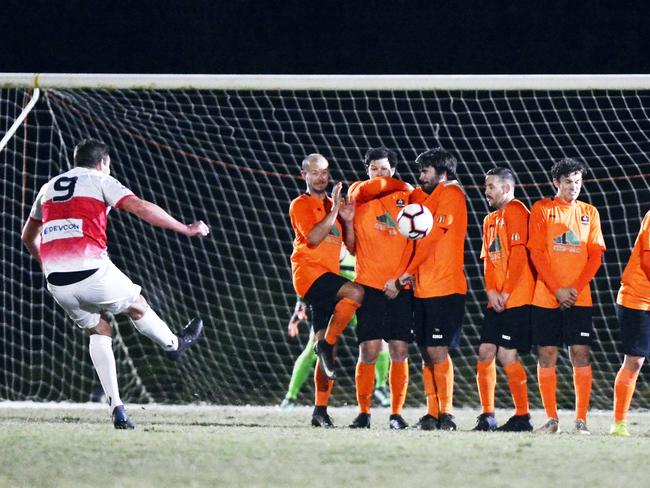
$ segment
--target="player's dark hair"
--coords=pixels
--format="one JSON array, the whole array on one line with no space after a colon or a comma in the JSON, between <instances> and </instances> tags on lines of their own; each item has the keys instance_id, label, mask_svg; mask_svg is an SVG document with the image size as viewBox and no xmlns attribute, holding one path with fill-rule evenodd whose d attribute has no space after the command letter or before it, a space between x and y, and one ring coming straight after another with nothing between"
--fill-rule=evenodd
<instances>
[{"instance_id":1,"label":"player's dark hair","mask_svg":"<svg viewBox=\"0 0 650 488\"><path fill-rule=\"evenodd\" d=\"M499 167L495 167L488 171L485 176L486 178L490 176L495 176L503 183L508 183L514 187L515 181L514 173L508 168Z\"/></svg>"},{"instance_id":2,"label":"player's dark hair","mask_svg":"<svg viewBox=\"0 0 650 488\"><path fill-rule=\"evenodd\" d=\"M580 172L584 177L587 173L587 169L585 164L579 161L569 158L563 158L554 163L551 169L552 178L559 181L562 176L568 176L573 173Z\"/></svg>"},{"instance_id":3,"label":"player's dark hair","mask_svg":"<svg viewBox=\"0 0 650 488\"><path fill-rule=\"evenodd\" d=\"M395 152L387 148L382 146L383 147L372 148L368 149L364 157L364 162L366 167L368 167L372 161L383 159L387 159L389 163L391 168L396 168L397 162L397 156Z\"/></svg>"},{"instance_id":4,"label":"player's dark hair","mask_svg":"<svg viewBox=\"0 0 650 488\"><path fill-rule=\"evenodd\" d=\"M425 168L429 167L433 167L438 175L446 171L447 179L452 180L458 179L457 178L456 174L457 162L456 158L441 147L437 147L426 151L420 154L415 161L420 171Z\"/></svg>"},{"instance_id":5,"label":"player's dark hair","mask_svg":"<svg viewBox=\"0 0 650 488\"><path fill-rule=\"evenodd\" d=\"M75 166L93 168L104 158L109 155L109 146L101 141L94 139L85 139L78 143L74 150L74 160Z\"/></svg>"}]
</instances>

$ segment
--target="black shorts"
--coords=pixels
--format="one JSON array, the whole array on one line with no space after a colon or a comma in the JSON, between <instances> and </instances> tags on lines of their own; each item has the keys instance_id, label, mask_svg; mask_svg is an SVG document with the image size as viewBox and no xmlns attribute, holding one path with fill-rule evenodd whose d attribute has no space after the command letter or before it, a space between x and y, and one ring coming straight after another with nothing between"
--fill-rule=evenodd
<instances>
[{"instance_id":1,"label":"black shorts","mask_svg":"<svg viewBox=\"0 0 650 488\"><path fill-rule=\"evenodd\" d=\"M349 280L333 273L328 272L320 276L311 286L303 298L305 302L311 306L312 325L315 333L327 327L331 316L338 301L336 296L340 288L347 283L349 283Z\"/></svg>"},{"instance_id":2,"label":"black shorts","mask_svg":"<svg viewBox=\"0 0 650 488\"><path fill-rule=\"evenodd\" d=\"M453 294L445 296L428 298L414 298L414 328L415 340L420 347L440 346L459 347L460 343L460 338L465 307L465 295L459 294Z\"/></svg>"},{"instance_id":3,"label":"black shorts","mask_svg":"<svg viewBox=\"0 0 650 488\"><path fill-rule=\"evenodd\" d=\"M382 339L386 341L397 340L411 342L413 338L412 330L413 324L413 303L412 290L402 290L396 298L392 300L388 299L382 290L362 285L365 291L363 304L357 311L357 325L356 330L358 343L378 339Z\"/></svg>"},{"instance_id":4,"label":"black shorts","mask_svg":"<svg viewBox=\"0 0 650 488\"><path fill-rule=\"evenodd\" d=\"M646 311L628 308L618 305L617 310L618 321L621 333L622 347L622 352L627 355L643 357L650 357L650 312Z\"/></svg>"},{"instance_id":5,"label":"black shorts","mask_svg":"<svg viewBox=\"0 0 650 488\"><path fill-rule=\"evenodd\" d=\"M533 335L533 344L539 346L555 346L560 347L564 345L592 345L594 334L592 319L592 306L574 306L566 310L545 308L532 305L531 310L531 323Z\"/></svg>"},{"instance_id":6,"label":"black shorts","mask_svg":"<svg viewBox=\"0 0 650 488\"><path fill-rule=\"evenodd\" d=\"M521 354L525 354L530 351L531 339L530 304L505 310L499 313L491 308L485 308L480 341L482 345L484 343L493 344L506 348L515 349Z\"/></svg>"}]
</instances>

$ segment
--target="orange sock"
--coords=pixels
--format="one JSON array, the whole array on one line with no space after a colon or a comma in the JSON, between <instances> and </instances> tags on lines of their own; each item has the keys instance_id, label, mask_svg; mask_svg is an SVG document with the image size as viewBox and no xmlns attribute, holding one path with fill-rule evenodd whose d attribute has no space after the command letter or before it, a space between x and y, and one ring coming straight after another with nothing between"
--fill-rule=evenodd
<instances>
[{"instance_id":1,"label":"orange sock","mask_svg":"<svg viewBox=\"0 0 650 488\"><path fill-rule=\"evenodd\" d=\"M438 397L434 380L434 367L423 364L422 368L422 372L424 391L427 401L427 414L437 418L439 417L440 410Z\"/></svg>"},{"instance_id":2,"label":"orange sock","mask_svg":"<svg viewBox=\"0 0 650 488\"><path fill-rule=\"evenodd\" d=\"M327 406L332 390L334 381L327 378L320 368L320 362L318 359L317 361L314 374L315 394L315 406Z\"/></svg>"},{"instance_id":3,"label":"orange sock","mask_svg":"<svg viewBox=\"0 0 650 488\"><path fill-rule=\"evenodd\" d=\"M629 408L635 389L637 379L639 375L639 372L632 371L623 367L621 367L616 376L614 388L614 422L620 422L626 420Z\"/></svg>"},{"instance_id":4,"label":"orange sock","mask_svg":"<svg viewBox=\"0 0 650 488\"><path fill-rule=\"evenodd\" d=\"M581 367L574 367L573 372L576 403L576 419L581 419L586 421L587 413L589 408L592 385L592 369L591 365Z\"/></svg>"},{"instance_id":5,"label":"orange sock","mask_svg":"<svg viewBox=\"0 0 650 488\"><path fill-rule=\"evenodd\" d=\"M370 413L371 401L374 387L375 369L375 365L358 362L356 366L355 378L357 402L361 413Z\"/></svg>"},{"instance_id":6,"label":"orange sock","mask_svg":"<svg viewBox=\"0 0 650 488\"><path fill-rule=\"evenodd\" d=\"M519 361L513 363L504 367L504 370L507 376L509 387L515 408L515 415L524 415L529 414L529 407L527 383L527 375L525 370Z\"/></svg>"},{"instance_id":7,"label":"orange sock","mask_svg":"<svg viewBox=\"0 0 650 488\"><path fill-rule=\"evenodd\" d=\"M476 380L482 409L482 413L494 413L495 409L496 367L495 362L493 359L492 361L486 362L477 361L477 371Z\"/></svg>"},{"instance_id":8,"label":"orange sock","mask_svg":"<svg viewBox=\"0 0 650 488\"><path fill-rule=\"evenodd\" d=\"M360 306L360 304L353 300L348 298L342 298L336 305L325 332L324 338L327 343L331 345L336 344L338 338L342 333Z\"/></svg>"},{"instance_id":9,"label":"orange sock","mask_svg":"<svg viewBox=\"0 0 650 488\"><path fill-rule=\"evenodd\" d=\"M398 363L391 361L389 376L391 399L391 414L401 414L402 409L405 401L408 387L409 374L408 361Z\"/></svg>"},{"instance_id":10,"label":"orange sock","mask_svg":"<svg viewBox=\"0 0 650 488\"><path fill-rule=\"evenodd\" d=\"M542 367L538 364L537 370L540 393L543 405L548 418L558 419L557 404L556 396L557 380L556 367Z\"/></svg>"},{"instance_id":11,"label":"orange sock","mask_svg":"<svg viewBox=\"0 0 650 488\"><path fill-rule=\"evenodd\" d=\"M441 413L445 413L452 414L453 410L453 393L454 373L452 361L449 355L446 360L440 363L434 365L434 380L438 395Z\"/></svg>"}]
</instances>

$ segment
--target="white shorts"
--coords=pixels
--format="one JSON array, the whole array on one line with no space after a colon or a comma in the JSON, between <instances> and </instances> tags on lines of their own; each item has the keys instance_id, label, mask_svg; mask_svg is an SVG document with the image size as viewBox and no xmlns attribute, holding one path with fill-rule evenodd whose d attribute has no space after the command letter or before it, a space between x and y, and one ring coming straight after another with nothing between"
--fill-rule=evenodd
<instances>
[{"instance_id":1,"label":"white shorts","mask_svg":"<svg viewBox=\"0 0 650 488\"><path fill-rule=\"evenodd\" d=\"M81 328L95 328L100 322L100 312L105 311L115 314L124 313L138 298L142 288L135 284L110 261L106 263L91 276L76 283L62 286L56 286L48 283L47 287L56 301L66 312L71 319Z\"/></svg>"}]
</instances>

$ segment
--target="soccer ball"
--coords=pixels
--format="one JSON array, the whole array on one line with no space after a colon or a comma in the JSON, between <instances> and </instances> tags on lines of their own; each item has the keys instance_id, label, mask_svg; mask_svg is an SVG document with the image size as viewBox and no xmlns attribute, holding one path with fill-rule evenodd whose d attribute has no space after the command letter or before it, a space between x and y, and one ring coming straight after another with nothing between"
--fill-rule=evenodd
<instances>
[{"instance_id":1,"label":"soccer ball","mask_svg":"<svg viewBox=\"0 0 650 488\"><path fill-rule=\"evenodd\" d=\"M411 240L417 240L426 236L430 231L433 225L433 216L428 208L420 204L409 204L402 209L398 214L397 219L397 225L401 234Z\"/></svg>"}]
</instances>

